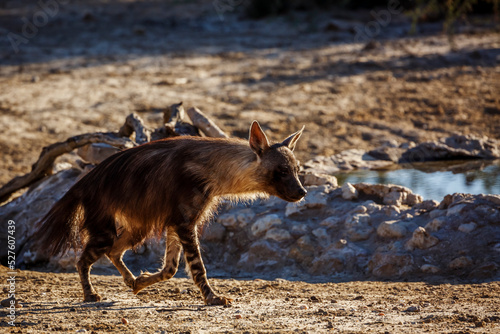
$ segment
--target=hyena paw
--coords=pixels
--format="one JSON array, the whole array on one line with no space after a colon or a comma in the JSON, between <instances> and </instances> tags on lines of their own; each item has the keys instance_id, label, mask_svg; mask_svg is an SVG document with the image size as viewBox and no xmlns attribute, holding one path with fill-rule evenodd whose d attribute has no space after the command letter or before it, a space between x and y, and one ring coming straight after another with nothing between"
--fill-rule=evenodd
<instances>
[{"instance_id":1,"label":"hyena paw","mask_svg":"<svg viewBox=\"0 0 500 334\"><path fill-rule=\"evenodd\" d=\"M141 273L141 275L134 280L132 288L133 288L133 293L136 294L146 287L152 284L148 281L150 281L150 276L154 275L148 272L143 272L145 273Z\"/></svg>"},{"instance_id":2,"label":"hyena paw","mask_svg":"<svg viewBox=\"0 0 500 334\"><path fill-rule=\"evenodd\" d=\"M221 296L212 295L204 301L208 305L227 305L232 303L230 302L234 301L232 299Z\"/></svg>"},{"instance_id":3,"label":"hyena paw","mask_svg":"<svg viewBox=\"0 0 500 334\"><path fill-rule=\"evenodd\" d=\"M125 278L124 281L127 287L128 286L130 288L134 289L135 285L135 281L136 281L134 277L129 277L131 278Z\"/></svg>"},{"instance_id":4,"label":"hyena paw","mask_svg":"<svg viewBox=\"0 0 500 334\"><path fill-rule=\"evenodd\" d=\"M99 302L101 300L101 296L99 294L95 293L84 294L84 302Z\"/></svg>"}]
</instances>

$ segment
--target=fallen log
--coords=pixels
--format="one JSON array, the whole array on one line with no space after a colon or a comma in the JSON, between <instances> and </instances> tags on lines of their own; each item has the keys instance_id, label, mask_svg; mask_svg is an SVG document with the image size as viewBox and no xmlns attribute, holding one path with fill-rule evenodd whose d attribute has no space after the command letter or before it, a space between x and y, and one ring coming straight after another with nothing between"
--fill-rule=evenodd
<instances>
[{"instance_id":1,"label":"fallen log","mask_svg":"<svg viewBox=\"0 0 500 334\"><path fill-rule=\"evenodd\" d=\"M194 126L201 130L205 135L209 137L224 138L229 138L229 136L223 131L206 115L199 109L195 107L191 107L193 108L188 109L187 113L192 122Z\"/></svg>"},{"instance_id":2,"label":"fallen log","mask_svg":"<svg viewBox=\"0 0 500 334\"><path fill-rule=\"evenodd\" d=\"M24 175L16 177L0 188L0 202L3 202L9 198L11 194L18 190L26 187L46 176L51 175L53 164L56 158L63 154L68 153L79 147L94 143L105 143L120 148L128 148L134 146L134 142L127 138L120 138L114 133L104 133L98 132L79 135L68 138L67 141L55 143L43 148L38 160L32 167L31 172Z\"/></svg>"}]
</instances>

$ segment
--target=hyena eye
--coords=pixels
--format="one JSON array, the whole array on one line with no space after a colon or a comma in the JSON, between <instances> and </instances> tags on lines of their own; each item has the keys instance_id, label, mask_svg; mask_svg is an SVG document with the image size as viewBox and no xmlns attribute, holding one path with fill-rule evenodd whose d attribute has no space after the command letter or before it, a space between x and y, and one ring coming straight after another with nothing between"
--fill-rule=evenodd
<instances>
[{"instance_id":1,"label":"hyena eye","mask_svg":"<svg viewBox=\"0 0 500 334\"><path fill-rule=\"evenodd\" d=\"M278 176L283 177L284 177L288 175L289 173L289 171L285 169L279 169L275 172Z\"/></svg>"}]
</instances>

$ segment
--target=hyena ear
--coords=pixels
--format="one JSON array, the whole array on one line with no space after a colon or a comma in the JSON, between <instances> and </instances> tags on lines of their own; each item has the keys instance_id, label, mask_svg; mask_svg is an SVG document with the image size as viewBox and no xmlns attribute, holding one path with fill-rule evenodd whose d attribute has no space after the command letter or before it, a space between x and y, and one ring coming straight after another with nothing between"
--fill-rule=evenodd
<instances>
[{"instance_id":1,"label":"hyena ear","mask_svg":"<svg viewBox=\"0 0 500 334\"><path fill-rule=\"evenodd\" d=\"M304 125L302 128L302 129L291 135L282 142L282 145L286 146L292 151L295 149L296 143L300 137L305 127Z\"/></svg>"},{"instance_id":2,"label":"hyena ear","mask_svg":"<svg viewBox=\"0 0 500 334\"><path fill-rule=\"evenodd\" d=\"M264 151L270 147L268 140L265 134L257 121L253 121L253 122L250 128L249 142L250 146L255 153L260 157Z\"/></svg>"}]
</instances>

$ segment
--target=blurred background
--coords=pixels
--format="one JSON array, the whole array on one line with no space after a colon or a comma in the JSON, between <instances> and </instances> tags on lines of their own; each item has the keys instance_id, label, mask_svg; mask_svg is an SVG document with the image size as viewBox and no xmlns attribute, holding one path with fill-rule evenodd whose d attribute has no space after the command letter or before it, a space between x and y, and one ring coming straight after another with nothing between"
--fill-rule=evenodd
<instances>
[{"instance_id":1,"label":"blurred background","mask_svg":"<svg viewBox=\"0 0 500 334\"><path fill-rule=\"evenodd\" d=\"M28 172L44 146L80 133L100 131L117 131L128 114L135 111L152 127L161 126L163 109L182 100L186 107L196 106L209 115L231 136L246 138L251 120L258 119L271 139L278 140L306 124L305 134L297 147L297 155L303 162L317 155L329 155L353 148L369 150L382 145L398 146L432 140L456 134L472 134L500 139L500 61L499 0L398 1L332 0L214 0L210 1L98 0L4 1L0 2L0 170L0 186L17 175Z\"/></svg>"}]
</instances>

